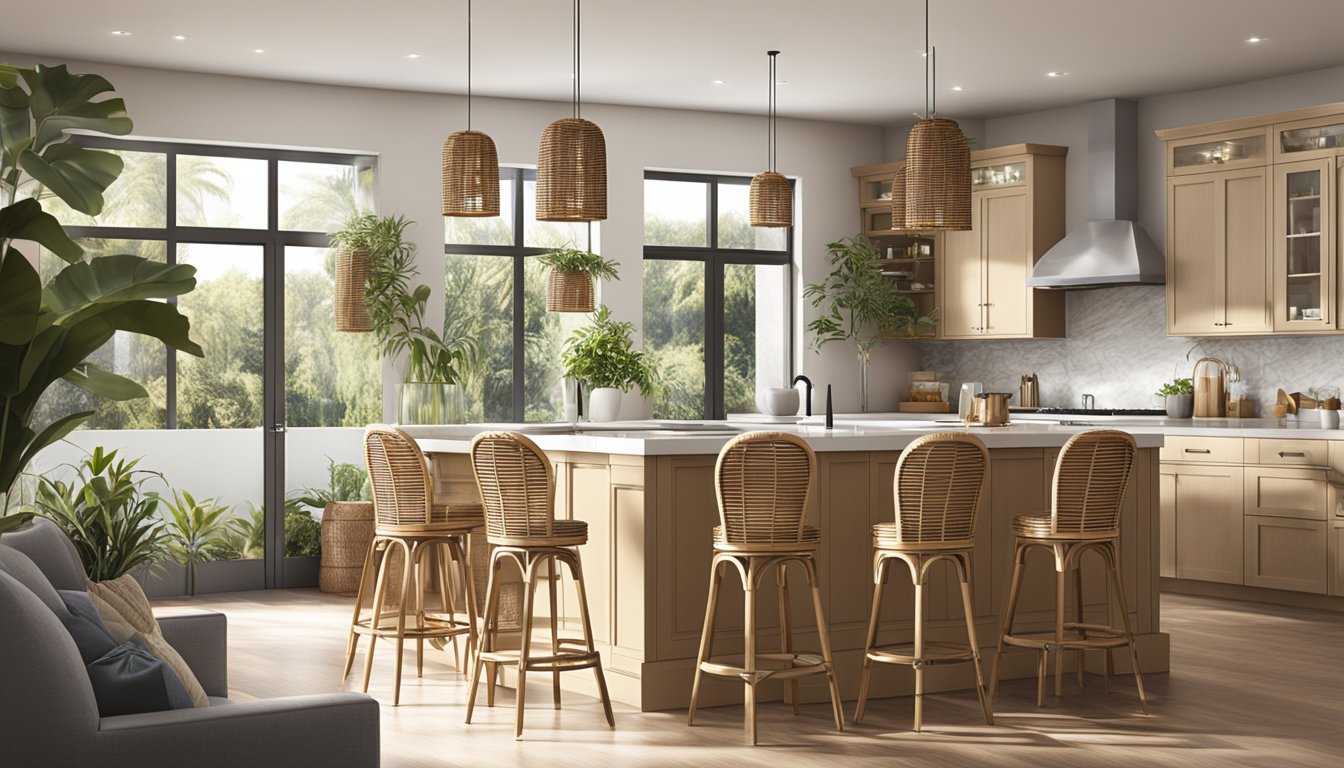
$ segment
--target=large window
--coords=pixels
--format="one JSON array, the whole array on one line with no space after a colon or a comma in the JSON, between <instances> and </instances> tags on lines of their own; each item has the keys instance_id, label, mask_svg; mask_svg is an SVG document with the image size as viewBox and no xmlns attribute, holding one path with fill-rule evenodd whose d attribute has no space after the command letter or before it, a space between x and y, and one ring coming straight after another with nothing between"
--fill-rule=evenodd
<instances>
[{"instance_id":1,"label":"large window","mask_svg":"<svg viewBox=\"0 0 1344 768\"><path fill-rule=\"evenodd\" d=\"M59 218L90 256L128 253L197 267L197 288L178 299L180 309L190 320L192 337L207 350L204 359L175 353L148 337L119 333L91 359L146 386L150 398L124 402L102 401L62 381L49 390L37 407L57 415L90 408L96 411L87 428L247 428L263 426L266 349L283 346L284 411L282 421L298 427L361 426L381 418L381 364L370 334L336 334L331 319L335 261L326 248L326 232L338 228L351 213L369 206L373 183L373 158L348 155L87 138L82 142L114 151L125 162L123 173L106 192L103 212L95 218L73 211L54 196L42 196L43 206ZM265 330L268 310L284 326L268 346ZM266 300L266 265L276 271L276 298ZM61 268L59 259L44 252L41 267L48 276Z\"/></svg>"},{"instance_id":2,"label":"large window","mask_svg":"<svg viewBox=\"0 0 1344 768\"><path fill-rule=\"evenodd\" d=\"M588 319L582 314L545 312L545 269L534 256L565 245L599 251L596 225L538 222L535 217L535 170L520 168L501 168L501 215L488 218L445 217L445 332L450 337L476 339L476 355L465 382L468 420L497 422L556 421L563 417L563 386L560 357L565 337Z\"/></svg>"},{"instance_id":3,"label":"large window","mask_svg":"<svg viewBox=\"0 0 1344 768\"><path fill-rule=\"evenodd\" d=\"M791 228L751 228L748 208L749 178L660 172L645 172L643 330L645 347L656 355L662 386L655 401L654 416L675 419L724 418L727 413L756 412L755 393L761 387L786 386L790 365L789 301L792 254Z\"/></svg>"}]
</instances>

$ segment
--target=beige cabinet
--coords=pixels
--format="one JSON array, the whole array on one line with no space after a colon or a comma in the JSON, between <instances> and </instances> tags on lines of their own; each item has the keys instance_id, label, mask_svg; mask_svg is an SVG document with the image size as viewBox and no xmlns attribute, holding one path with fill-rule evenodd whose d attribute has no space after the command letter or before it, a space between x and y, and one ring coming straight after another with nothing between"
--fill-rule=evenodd
<instances>
[{"instance_id":1,"label":"beige cabinet","mask_svg":"<svg viewBox=\"0 0 1344 768\"><path fill-rule=\"evenodd\" d=\"M1328 487L1326 470L1282 467L1247 467L1245 471L1244 510L1247 515L1287 517L1308 520L1324 520L1327 516L1327 505Z\"/></svg>"},{"instance_id":2,"label":"beige cabinet","mask_svg":"<svg viewBox=\"0 0 1344 768\"><path fill-rule=\"evenodd\" d=\"M1304 520L1289 518L1246 515L1244 524L1245 558L1245 585L1323 594L1327 592L1327 522L1322 520Z\"/></svg>"},{"instance_id":3,"label":"beige cabinet","mask_svg":"<svg viewBox=\"0 0 1344 768\"><path fill-rule=\"evenodd\" d=\"M1239 466L1164 464L1162 465L1161 550L1164 576L1236 584L1243 584L1243 515L1242 500L1243 468Z\"/></svg>"},{"instance_id":4,"label":"beige cabinet","mask_svg":"<svg viewBox=\"0 0 1344 768\"><path fill-rule=\"evenodd\" d=\"M1328 548L1331 567L1329 577L1329 593L1333 596L1344 596L1344 519L1338 518L1330 522Z\"/></svg>"},{"instance_id":5,"label":"beige cabinet","mask_svg":"<svg viewBox=\"0 0 1344 768\"><path fill-rule=\"evenodd\" d=\"M1280 164L1274 167L1274 256L1273 260L1274 310L1274 331L1295 333L1336 330L1335 250L1332 199L1336 171L1334 158Z\"/></svg>"},{"instance_id":6,"label":"beige cabinet","mask_svg":"<svg viewBox=\"0 0 1344 768\"><path fill-rule=\"evenodd\" d=\"M1171 176L1168 180L1167 217L1167 288L1168 334L1191 336L1258 333L1272 332L1269 220L1270 175L1263 166Z\"/></svg>"}]
</instances>

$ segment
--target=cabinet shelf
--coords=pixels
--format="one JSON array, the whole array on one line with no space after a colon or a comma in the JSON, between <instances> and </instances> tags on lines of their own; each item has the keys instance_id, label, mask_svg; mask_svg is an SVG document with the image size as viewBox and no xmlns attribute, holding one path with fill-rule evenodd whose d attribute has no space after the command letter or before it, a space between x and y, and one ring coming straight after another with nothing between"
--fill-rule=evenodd
<instances>
[{"instance_id":1,"label":"cabinet shelf","mask_svg":"<svg viewBox=\"0 0 1344 768\"><path fill-rule=\"evenodd\" d=\"M935 291L931 288L926 289L893 289L893 292L899 294L933 294Z\"/></svg>"}]
</instances>

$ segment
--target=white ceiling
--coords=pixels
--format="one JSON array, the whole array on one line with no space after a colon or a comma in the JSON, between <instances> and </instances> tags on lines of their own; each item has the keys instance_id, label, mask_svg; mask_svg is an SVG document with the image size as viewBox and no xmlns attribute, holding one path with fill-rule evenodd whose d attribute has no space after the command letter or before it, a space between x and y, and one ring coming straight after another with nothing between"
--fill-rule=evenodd
<instances>
[{"instance_id":1,"label":"white ceiling","mask_svg":"<svg viewBox=\"0 0 1344 768\"><path fill-rule=\"evenodd\" d=\"M1344 0L933 0L932 35L938 51L938 111L969 118L1018 113L1105 97L1136 97L1208 87L1344 64ZM886 124L906 122L923 105L922 4L916 0L589 0L583 4L583 79L584 101L756 113L765 110L766 49L779 48L779 108L783 115ZM53 0L7 4L0 30L0 51L289 80L450 93L465 92L465 0L136 0ZM570 3L566 0L475 0L475 93L507 97L567 100L570 88ZM1066 77L1046 78L1051 70L1069 72Z\"/></svg>"}]
</instances>

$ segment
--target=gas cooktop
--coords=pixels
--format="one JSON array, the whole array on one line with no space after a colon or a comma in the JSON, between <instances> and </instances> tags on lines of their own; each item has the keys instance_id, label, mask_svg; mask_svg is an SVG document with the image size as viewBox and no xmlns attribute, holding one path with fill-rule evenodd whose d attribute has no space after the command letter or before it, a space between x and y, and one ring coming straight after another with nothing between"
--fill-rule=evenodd
<instances>
[{"instance_id":1,"label":"gas cooktop","mask_svg":"<svg viewBox=\"0 0 1344 768\"><path fill-rule=\"evenodd\" d=\"M1035 413L1046 415L1081 415L1104 416L1165 416L1167 411L1156 409L1126 409L1122 408L1112 409L1061 408L1055 407L1044 407L1035 410Z\"/></svg>"}]
</instances>

